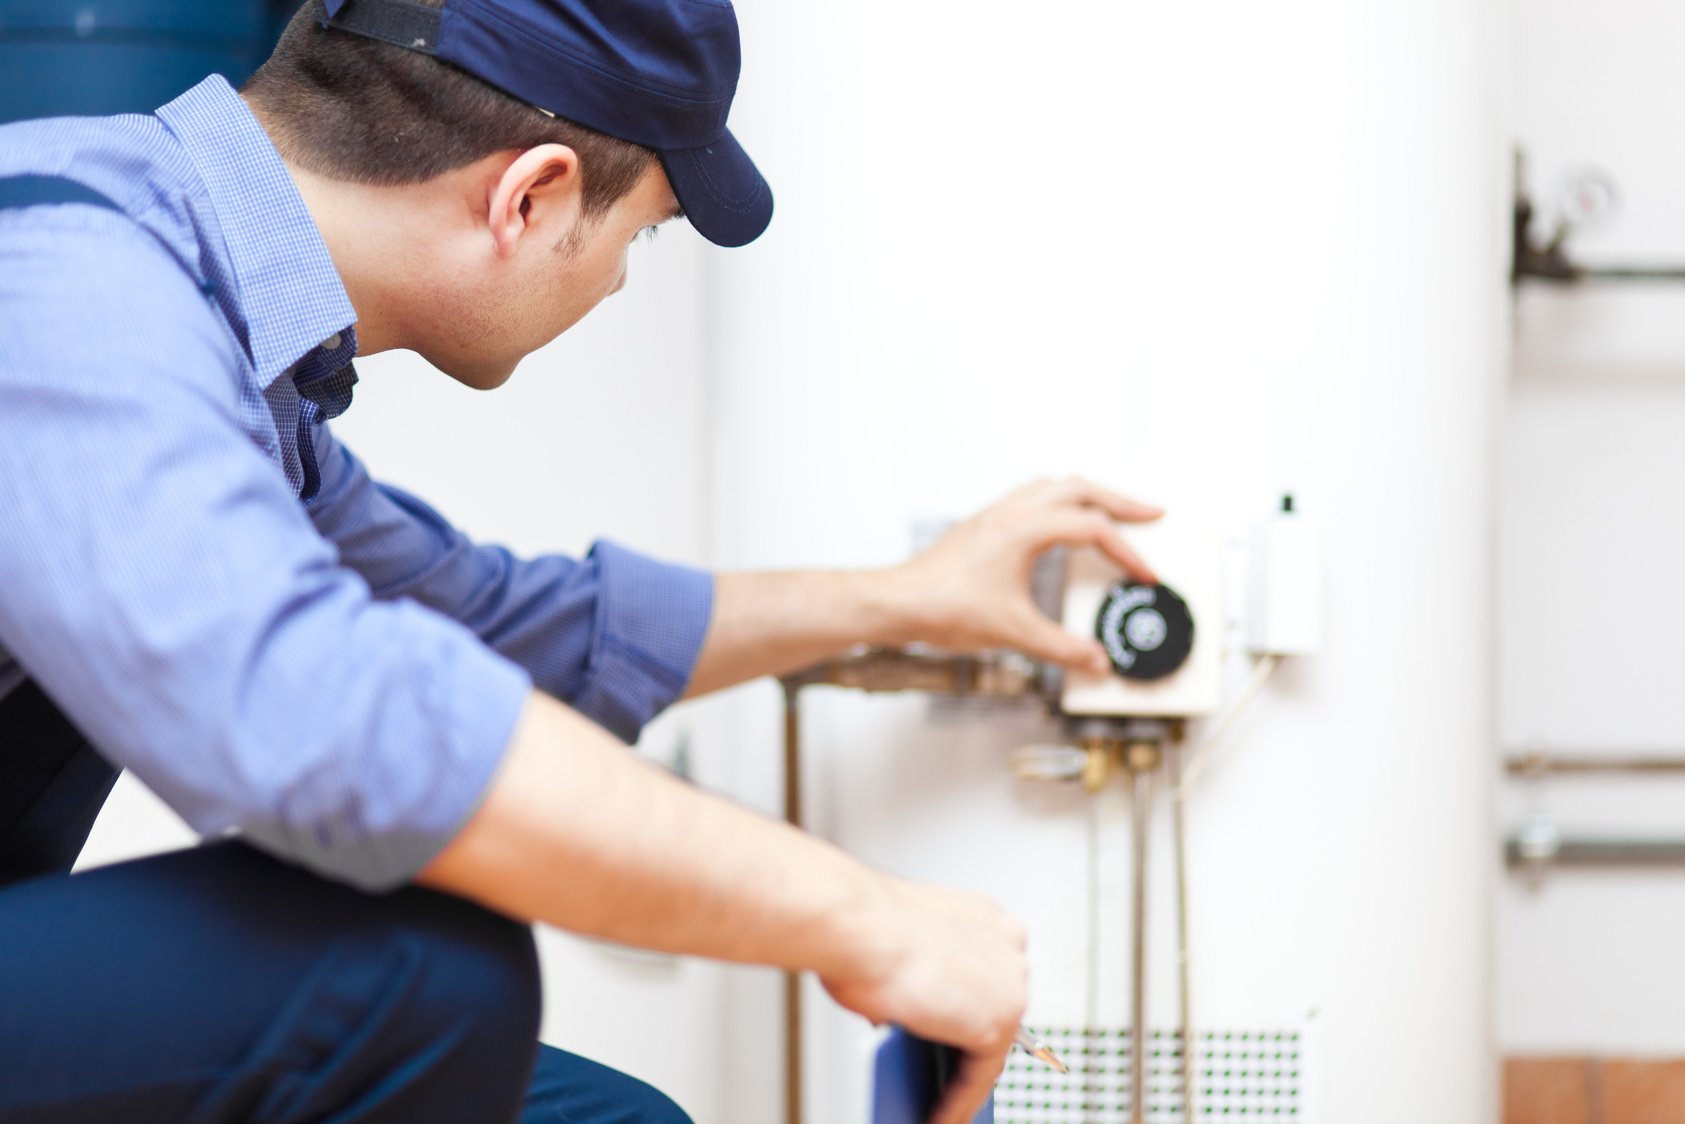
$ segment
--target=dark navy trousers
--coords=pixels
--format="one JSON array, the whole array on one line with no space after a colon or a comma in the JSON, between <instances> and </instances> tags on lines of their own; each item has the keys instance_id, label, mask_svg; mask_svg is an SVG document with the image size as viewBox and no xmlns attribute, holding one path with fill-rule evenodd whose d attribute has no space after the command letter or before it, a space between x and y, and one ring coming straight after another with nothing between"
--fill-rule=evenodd
<instances>
[{"instance_id":1,"label":"dark navy trousers","mask_svg":"<svg viewBox=\"0 0 1685 1124\"><path fill-rule=\"evenodd\" d=\"M540 986L530 930L455 897L413 887L378 897L329 882L232 841L69 875L116 774L40 691L28 683L0 701L0 1124L291 1124L304 1121L371 1124L687 1124L685 1114L656 1090L608 1068L536 1043Z\"/></svg>"}]
</instances>

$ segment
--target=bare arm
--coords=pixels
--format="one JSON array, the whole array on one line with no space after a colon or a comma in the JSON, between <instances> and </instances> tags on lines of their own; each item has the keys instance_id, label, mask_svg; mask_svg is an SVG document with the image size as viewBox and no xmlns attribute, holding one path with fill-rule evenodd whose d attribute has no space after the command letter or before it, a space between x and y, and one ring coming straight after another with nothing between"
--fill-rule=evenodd
<instances>
[{"instance_id":1,"label":"bare arm","mask_svg":"<svg viewBox=\"0 0 1685 1124\"><path fill-rule=\"evenodd\" d=\"M721 574L716 579L713 618L686 695L691 698L765 674L785 674L860 643L895 645L918 640L960 652L1007 647L1068 667L1106 667L1105 655L1096 642L1070 635L1039 612L1029 597L1029 574L1036 557L1055 545L1092 545L1142 580L1152 580L1151 570L1118 535L1113 521L1150 521L1161 511L1078 478L1029 484L952 529L933 546L904 565L876 571Z\"/></svg>"},{"instance_id":2,"label":"bare arm","mask_svg":"<svg viewBox=\"0 0 1685 1124\"><path fill-rule=\"evenodd\" d=\"M534 692L487 798L455 839L421 873L417 881L468 897L513 918L540 921L574 932L653 949L821 971L837 968L845 949L860 953L842 923L867 911L884 892L883 880L838 850L805 834L687 786L636 757L594 724L547 696Z\"/></svg>"},{"instance_id":3,"label":"bare arm","mask_svg":"<svg viewBox=\"0 0 1685 1124\"><path fill-rule=\"evenodd\" d=\"M814 971L839 1002L875 1022L893 1022L969 1051L964 1085L937 1120L968 1121L998 1076L1025 1003L1024 931L989 901L972 895L916 885L880 875L817 839L692 788L639 760L601 729L552 699L534 692L488 796L460 833L418 876L419 883L471 899L507 916L546 923L578 933L665 951Z\"/></svg>"},{"instance_id":4,"label":"bare arm","mask_svg":"<svg viewBox=\"0 0 1685 1124\"><path fill-rule=\"evenodd\" d=\"M916 634L903 588L894 570L727 573L715 577L713 614L703 648L685 694L692 698L763 675L777 675L800 669L859 643L894 645L913 639Z\"/></svg>"}]
</instances>

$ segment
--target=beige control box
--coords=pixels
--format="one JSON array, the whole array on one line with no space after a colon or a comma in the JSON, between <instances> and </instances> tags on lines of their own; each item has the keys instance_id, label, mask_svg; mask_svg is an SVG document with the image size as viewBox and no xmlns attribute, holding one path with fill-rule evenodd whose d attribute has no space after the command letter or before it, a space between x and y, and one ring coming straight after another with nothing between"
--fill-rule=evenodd
<instances>
[{"instance_id":1,"label":"beige control box","mask_svg":"<svg viewBox=\"0 0 1685 1124\"><path fill-rule=\"evenodd\" d=\"M1070 716L1197 717L1215 712L1220 700L1222 653L1225 629L1222 599L1223 544L1219 535L1169 517L1155 524L1124 525L1119 530L1177 598L1161 597L1155 607L1152 590L1117 591L1118 583L1130 581L1115 564L1091 547L1071 552L1063 600L1063 624L1073 633L1102 640L1116 662L1125 665L1129 671L1110 670L1104 673L1066 672L1061 708ZM1192 641L1178 667L1155 678L1132 677L1156 671L1149 661L1179 639L1182 603L1192 621Z\"/></svg>"}]
</instances>

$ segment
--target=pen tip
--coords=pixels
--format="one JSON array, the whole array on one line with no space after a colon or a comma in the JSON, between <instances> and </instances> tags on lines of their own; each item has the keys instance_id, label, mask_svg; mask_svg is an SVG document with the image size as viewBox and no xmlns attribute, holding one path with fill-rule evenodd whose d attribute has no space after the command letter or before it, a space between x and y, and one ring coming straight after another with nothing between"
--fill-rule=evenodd
<instances>
[{"instance_id":1,"label":"pen tip","mask_svg":"<svg viewBox=\"0 0 1685 1124\"><path fill-rule=\"evenodd\" d=\"M1070 1069L1048 1048L1044 1046L1033 1053L1035 1057L1056 1069L1060 1074L1068 1074Z\"/></svg>"}]
</instances>

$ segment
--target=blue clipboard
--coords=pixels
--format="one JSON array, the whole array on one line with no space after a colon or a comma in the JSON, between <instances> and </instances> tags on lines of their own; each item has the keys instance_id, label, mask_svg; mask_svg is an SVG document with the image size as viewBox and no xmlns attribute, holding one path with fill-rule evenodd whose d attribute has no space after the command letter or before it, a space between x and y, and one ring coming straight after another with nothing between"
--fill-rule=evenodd
<instances>
[{"instance_id":1,"label":"blue clipboard","mask_svg":"<svg viewBox=\"0 0 1685 1124\"><path fill-rule=\"evenodd\" d=\"M877 1051L874 1068L873 1124L925 1124L952 1072L960 1051L915 1037L896 1027ZM994 1124L993 1098L973 1119L973 1124Z\"/></svg>"}]
</instances>

